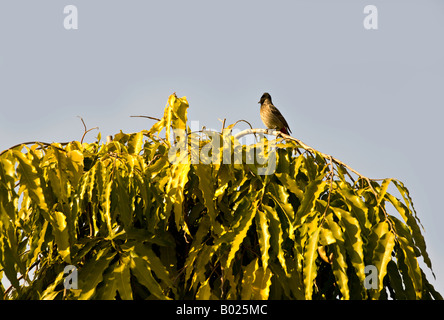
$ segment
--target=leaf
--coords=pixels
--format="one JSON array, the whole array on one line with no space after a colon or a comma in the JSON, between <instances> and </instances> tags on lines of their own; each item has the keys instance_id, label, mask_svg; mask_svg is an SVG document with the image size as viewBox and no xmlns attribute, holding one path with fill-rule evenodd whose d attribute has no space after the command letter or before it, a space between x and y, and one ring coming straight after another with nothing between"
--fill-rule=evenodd
<instances>
[{"instance_id":1,"label":"leaf","mask_svg":"<svg viewBox=\"0 0 444 320\"><path fill-rule=\"evenodd\" d=\"M234 235L233 241L231 241L230 245L231 247L226 260L225 268L230 268L236 252L238 251L240 246L245 238L255 216L257 211L257 200L252 205L252 207L245 211L240 212L236 211L236 215L241 215L242 218L239 223L230 234Z\"/></svg>"},{"instance_id":2,"label":"leaf","mask_svg":"<svg viewBox=\"0 0 444 320\"><path fill-rule=\"evenodd\" d=\"M415 218L420 225L422 226L422 225L419 218L416 213L416 211L413 205L413 201L408 190L402 182L396 179L394 179L393 182L401 194L411 214L414 214ZM411 210L410 208L411 205Z\"/></svg>"},{"instance_id":3,"label":"leaf","mask_svg":"<svg viewBox=\"0 0 444 320\"><path fill-rule=\"evenodd\" d=\"M184 188L188 180L188 174L190 170L190 164L178 164L174 164L170 166L170 172L169 174L170 178L165 188L165 192L167 196L165 199L164 211L168 219L171 209L173 209L175 218L176 227L178 231L182 229L189 234L188 227L185 222L184 215L183 207L184 197Z\"/></svg>"},{"instance_id":4,"label":"leaf","mask_svg":"<svg viewBox=\"0 0 444 320\"><path fill-rule=\"evenodd\" d=\"M133 204L135 196L131 186L132 182L130 177L126 174L122 175L117 173L116 178L116 186L117 206L119 213L119 218L122 222L124 227L126 228L130 226L132 222L134 209Z\"/></svg>"},{"instance_id":5,"label":"leaf","mask_svg":"<svg viewBox=\"0 0 444 320\"><path fill-rule=\"evenodd\" d=\"M95 298L102 300L115 300L118 291L120 299L125 300L133 300L132 289L130 283L130 269L129 265L130 261L128 256L123 256L111 266L108 268L103 277L103 285L97 291Z\"/></svg>"},{"instance_id":6,"label":"leaf","mask_svg":"<svg viewBox=\"0 0 444 320\"><path fill-rule=\"evenodd\" d=\"M118 264L118 262L117 262L111 267L109 268L112 270L105 271L103 277L103 283L97 290L96 294L94 295L94 299L107 300L116 300L117 292L117 286L116 275L114 272L114 270Z\"/></svg>"},{"instance_id":7,"label":"leaf","mask_svg":"<svg viewBox=\"0 0 444 320\"><path fill-rule=\"evenodd\" d=\"M27 264L32 265L37 259L39 254L40 254L42 246L45 241L45 236L49 222L45 219L42 226L36 226L34 231L32 232L36 233L32 236L32 239L28 256L28 260Z\"/></svg>"},{"instance_id":8,"label":"leaf","mask_svg":"<svg viewBox=\"0 0 444 320\"><path fill-rule=\"evenodd\" d=\"M185 277L185 282L187 282L191 275L194 270L195 272L194 263L198 255L202 250L204 248L203 244L203 240L210 230L210 219L208 215L205 215L201 220L197 231L194 236L193 242L192 242L190 250L188 252L188 256L185 262L185 270L186 268Z\"/></svg>"},{"instance_id":9,"label":"leaf","mask_svg":"<svg viewBox=\"0 0 444 320\"><path fill-rule=\"evenodd\" d=\"M394 291L395 295L394 299L399 300L405 300L406 298L403 285L402 283L402 279L397 266L395 262L392 259L387 265L387 275L389 276L390 286Z\"/></svg>"},{"instance_id":10,"label":"leaf","mask_svg":"<svg viewBox=\"0 0 444 320\"><path fill-rule=\"evenodd\" d=\"M378 195L377 204L379 206L384 198L387 191L388 187L392 181L392 179L384 179L381 185L380 191Z\"/></svg>"},{"instance_id":11,"label":"leaf","mask_svg":"<svg viewBox=\"0 0 444 320\"><path fill-rule=\"evenodd\" d=\"M349 300L350 298L350 293L348 285L347 267L346 258L346 252L344 244L341 242L335 242L331 247L333 254L333 259L332 263L333 273L335 277L337 284L342 295L342 299Z\"/></svg>"},{"instance_id":12,"label":"leaf","mask_svg":"<svg viewBox=\"0 0 444 320\"><path fill-rule=\"evenodd\" d=\"M71 263L70 250L69 234L66 221L66 217L63 213L58 211L54 211L51 215L51 224L53 227L53 231L55 239L57 246L58 252L64 261L69 264Z\"/></svg>"},{"instance_id":13,"label":"leaf","mask_svg":"<svg viewBox=\"0 0 444 320\"><path fill-rule=\"evenodd\" d=\"M64 271L61 271L57 276L53 282L49 285L47 287L42 293L40 299L43 300L54 300L57 296L63 290L57 290L56 292L55 288L61 283L62 283L65 276Z\"/></svg>"},{"instance_id":14,"label":"leaf","mask_svg":"<svg viewBox=\"0 0 444 320\"><path fill-rule=\"evenodd\" d=\"M403 237L399 236L398 238L398 242L403 252L405 258L403 262L407 268L408 277L409 277L413 285L414 293L417 299L421 299L422 289L422 277L420 268L413 248L407 239Z\"/></svg>"},{"instance_id":15,"label":"leaf","mask_svg":"<svg viewBox=\"0 0 444 320\"><path fill-rule=\"evenodd\" d=\"M313 219L308 226L307 238L304 249L304 265L303 270L305 299L310 300L312 299L313 287L314 281L317 275L317 270L316 261L318 254L318 246L319 236L321 228L318 227L319 217L316 215Z\"/></svg>"},{"instance_id":16,"label":"leaf","mask_svg":"<svg viewBox=\"0 0 444 320\"><path fill-rule=\"evenodd\" d=\"M207 279L204 283L201 284L197 293L196 294L196 300L209 300L211 296L211 288L209 280L211 279Z\"/></svg>"},{"instance_id":17,"label":"leaf","mask_svg":"<svg viewBox=\"0 0 444 320\"><path fill-rule=\"evenodd\" d=\"M349 210L358 221L359 221L361 230L363 230L365 234L371 228L371 224L368 218L368 209L362 199L357 195L355 193L348 185L348 183L340 182L339 185L341 189L341 194L343 198L349 206Z\"/></svg>"},{"instance_id":18,"label":"leaf","mask_svg":"<svg viewBox=\"0 0 444 320\"><path fill-rule=\"evenodd\" d=\"M130 135L128 143L128 153L132 154L136 154L136 155L140 153L142 149L143 141L143 131L141 131Z\"/></svg>"},{"instance_id":19,"label":"leaf","mask_svg":"<svg viewBox=\"0 0 444 320\"><path fill-rule=\"evenodd\" d=\"M254 269L254 280L252 284L251 291L251 300L267 300L269 296L270 291L271 279L272 274L269 268L265 269L263 267L259 267ZM257 265L257 258L256 263Z\"/></svg>"},{"instance_id":20,"label":"leaf","mask_svg":"<svg viewBox=\"0 0 444 320\"><path fill-rule=\"evenodd\" d=\"M427 266L431 269L432 273L433 273L431 261L427 252L426 247L425 240L422 234L416 219L415 219L411 210L398 199L390 194L386 194L386 197L399 213L400 214L411 231L411 234L415 242L415 244L419 249Z\"/></svg>"},{"instance_id":21,"label":"leaf","mask_svg":"<svg viewBox=\"0 0 444 320\"><path fill-rule=\"evenodd\" d=\"M387 222L381 222L373 228L373 231L376 236L377 242L376 246L373 252L372 259L372 263L378 271L378 282L379 286L377 291L379 292L384 288L383 280L387 272L387 264L391 261L391 257L395 244L395 235L389 230L389 226ZM378 294L374 297L377 298Z\"/></svg>"},{"instance_id":22,"label":"leaf","mask_svg":"<svg viewBox=\"0 0 444 320\"><path fill-rule=\"evenodd\" d=\"M258 210L257 209L257 213L255 217L256 224L256 228L258 235L258 239L260 248L262 265L263 269L267 269L269 260L270 238L271 236L269 232L269 225L268 220L264 211Z\"/></svg>"},{"instance_id":23,"label":"leaf","mask_svg":"<svg viewBox=\"0 0 444 320\"><path fill-rule=\"evenodd\" d=\"M274 210L274 209L269 206L262 204L262 208L266 211L269 223L270 239L270 247L272 251L274 251L282 267L286 274L288 274L283 247L282 245L284 241L282 226L278 214Z\"/></svg>"},{"instance_id":24,"label":"leaf","mask_svg":"<svg viewBox=\"0 0 444 320\"><path fill-rule=\"evenodd\" d=\"M20 292L20 284L17 278L17 272L14 259L14 255L7 237L6 237L0 232L0 265L5 273L6 276L12 285ZM0 221L0 231L2 226Z\"/></svg>"},{"instance_id":25,"label":"leaf","mask_svg":"<svg viewBox=\"0 0 444 320\"><path fill-rule=\"evenodd\" d=\"M67 172L71 182L74 187L77 187L79 181L82 176L83 172L84 162L84 157L82 153L78 150L74 150L67 153L67 158L71 161L67 161L66 163L68 170Z\"/></svg>"},{"instance_id":26,"label":"leaf","mask_svg":"<svg viewBox=\"0 0 444 320\"><path fill-rule=\"evenodd\" d=\"M116 278L116 288L119 293L121 300L133 300L132 290L130 282L130 278L129 257L123 257L121 261L120 260L118 265L116 264L114 269L114 273Z\"/></svg>"},{"instance_id":27,"label":"leaf","mask_svg":"<svg viewBox=\"0 0 444 320\"><path fill-rule=\"evenodd\" d=\"M48 157L52 166L48 170L48 174L49 180L51 184L52 189L56 196L64 202L68 202L68 177L66 173L67 169L67 159L65 153L56 148L52 148L48 150L47 158Z\"/></svg>"},{"instance_id":28,"label":"leaf","mask_svg":"<svg viewBox=\"0 0 444 320\"><path fill-rule=\"evenodd\" d=\"M214 185L212 178L212 167L209 165L198 164L193 166L196 174L199 180L199 184L198 185L199 189L202 193L204 204L207 209L209 217L214 228L216 217L216 213L214 207L214 203L213 199L215 190Z\"/></svg>"},{"instance_id":29,"label":"leaf","mask_svg":"<svg viewBox=\"0 0 444 320\"><path fill-rule=\"evenodd\" d=\"M269 268L265 270L261 267L256 273L256 279L253 286L253 294L252 299L261 300L267 300L269 297L271 282L272 273L271 272Z\"/></svg>"},{"instance_id":30,"label":"leaf","mask_svg":"<svg viewBox=\"0 0 444 320\"><path fill-rule=\"evenodd\" d=\"M191 285L195 290L199 283L204 283L207 279L205 274L207 270L211 265L211 261L213 257L217 251L220 247L221 243L220 242L214 245L208 245L204 244L197 257L195 264L194 270L190 270L193 272L191 278ZM231 268L227 270L224 270L224 272L230 272Z\"/></svg>"},{"instance_id":31,"label":"leaf","mask_svg":"<svg viewBox=\"0 0 444 320\"><path fill-rule=\"evenodd\" d=\"M258 268L259 267L258 262L258 258L257 258L252 261L244 268L242 280L241 299L242 300L250 300L253 292L253 284L255 280L255 272Z\"/></svg>"},{"instance_id":32,"label":"leaf","mask_svg":"<svg viewBox=\"0 0 444 320\"><path fill-rule=\"evenodd\" d=\"M20 180L20 189L19 193L22 193L25 187L33 201L37 204L42 211L48 212L48 205L46 200L45 195L41 186L41 181L36 169L32 164L31 160L26 157L23 153L13 150L13 154L19 163L17 170Z\"/></svg>"},{"instance_id":33,"label":"leaf","mask_svg":"<svg viewBox=\"0 0 444 320\"><path fill-rule=\"evenodd\" d=\"M168 287L173 288L173 282L170 277L169 273L166 267L165 267L160 259L154 252L151 248L151 246L144 245L143 243L136 243L134 247L134 252L137 256L141 258L147 262L150 269L155 273L156 277L164 282Z\"/></svg>"},{"instance_id":34,"label":"leaf","mask_svg":"<svg viewBox=\"0 0 444 320\"><path fill-rule=\"evenodd\" d=\"M139 282L149 290L151 294L155 296L158 299L163 300L167 300L171 299L164 294L162 289L151 273L151 269L148 264L145 260L141 258L136 256L132 256L131 263L131 269L134 274Z\"/></svg>"},{"instance_id":35,"label":"leaf","mask_svg":"<svg viewBox=\"0 0 444 320\"><path fill-rule=\"evenodd\" d=\"M275 205L274 207L279 209L283 212L286 219L285 225L288 225L288 234L290 238L293 238L293 231L294 229L292 223L294 220L295 215L293 207L289 201L289 194L283 186L279 185L268 184L266 190L266 195L270 197L273 201Z\"/></svg>"},{"instance_id":36,"label":"leaf","mask_svg":"<svg viewBox=\"0 0 444 320\"><path fill-rule=\"evenodd\" d=\"M324 190L327 182L317 178L309 183L306 187L304 192L304 196L298 209L295 215L295 219L293 225L295 229L299 226L303 224L308 214L314 209L316 201Z\"/></svg>"},{"instance_id":37,"label":"leaf","mask_svg":"<svg viewBox=\"0 0 444 320\"><path fill-rule=\"evenodd\" d=\"M186 97L178 98L175 93L170 95L165 109L163 118L155 124L153 126L148 132L147 135L155 133L159 134L164 127L166 129L165 134L168 145L170 145L170 138L171 134L170 131L170 127L173 127L175 129L186 130L187 113L186 111L189 105L188 104Z\"/></svg>"},{"instance_id":38,"label":"leaf","mask_svg":"<svg viewBox=\"0 0 444 320\"><path fill-rule=\"evenodd\" d=\"M109 180L106 184L105 190L103 195L104 199L104 206L105 206L104 210L101 210L102 219L105 223L106 224L109 236L113 237L114 233L112 225L111 210L111 195L113 183L113 180Z\"/></svg>"},{"instance_id":39,"label":"leaf","mask_svg":"<svg viewBox=\"0 0 444 320\"><path fill-rule=\"evenodd\" d=\"M328 214L326 220L332 235L335 239L335 242L332 243L330 247L333 253L332 264L332 270L334 275L343 299L348 300L350 299L350 293L348 285L347 267L346 256L346 251L344 243L344 235L341 228L333 219L333 214Z\"/></svg>"},{"instance_id":40,"label":"leaf","mask_svg":"<svg viewBox=\"0 0 444 320\"><path fill-rule=\"evenodd\" d=\"M361 237L361 231L360 224L357 219L353 217L350 213L346 211L336 207L332 207L333 211L338 215L339 219L339 225L343 228L344 244L347 252L350 257L351 262L355 269L361 284L363 283L365 278L365 274L364 270L365 268L363 250L363 241Z\"/></svg>"},{"instance_id":41,"label":"leaf","mask_svg":"<svg viewBox=\"0 0 444 320\"><path fill-rule=\"evenodd\" d=\"M288 173L276 173L275 175L279 180L285 188L286 188L296 195L299 199L303 199L304 195L304 192L300 189L296 183L295 179L291 177Z\"/></svg>"},{"instance_id":42,"label":"leaf","mask_svg":"<svg viewBox=\"0 0 444 320\"><path fill-rule=\"evenodd\" d=\"M116 254L116 252L110 252L110 248L108 247L99 251L96 255L91 258L83 268L79 270L79 285L78 287L81 291L80 295L78 299L81 300L87 300L91 298L95 292L98 285L103 279L104 271L108 268L109 264Z\"/></svg>"}]
</instances>

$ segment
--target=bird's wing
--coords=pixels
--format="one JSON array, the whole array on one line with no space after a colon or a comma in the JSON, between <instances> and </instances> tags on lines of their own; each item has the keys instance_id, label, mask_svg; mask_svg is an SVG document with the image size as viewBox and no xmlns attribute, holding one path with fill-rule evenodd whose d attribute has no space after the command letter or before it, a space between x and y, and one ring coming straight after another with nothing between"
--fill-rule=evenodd
<instances>
[{"instance_id":1,"label":"bird's wing","mask_svg":"<svg viewBox=\"0 0 444 320\"><path fill-rule=\"evenodd\" d=\"M282 123L285 128L286 128L291 132L289 128L289 126L285 119L280 112L274 105L270 105L270 110L273 114L274 115L279 118L279 119Z\"/></svg>"}]
</instances>

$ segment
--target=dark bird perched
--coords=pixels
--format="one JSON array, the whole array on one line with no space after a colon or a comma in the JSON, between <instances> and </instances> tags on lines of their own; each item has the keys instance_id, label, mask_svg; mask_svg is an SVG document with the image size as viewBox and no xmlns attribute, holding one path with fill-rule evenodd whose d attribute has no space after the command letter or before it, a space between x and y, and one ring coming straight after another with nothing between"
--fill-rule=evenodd
<instances>
[{"instance_id":1,"label":"dark bird perched","mask_svg":"<svg viewBox=\"0 0 444 320\"><path fill-rule=\"evenodd\" d=\"M269 93L264 93L261 98L259 102L261 104L260 111L260 116L263 122L268 129L273 129L278 130L285 134L292 133L285 119L280 112L272 103L272 99Z\"/></svg>"}]
</instances>

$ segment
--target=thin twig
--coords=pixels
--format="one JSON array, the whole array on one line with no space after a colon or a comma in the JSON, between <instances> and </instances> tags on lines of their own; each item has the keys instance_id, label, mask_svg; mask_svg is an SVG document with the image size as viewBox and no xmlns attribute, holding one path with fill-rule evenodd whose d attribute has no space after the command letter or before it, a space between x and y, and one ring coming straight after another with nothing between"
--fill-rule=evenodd
<instances>
[{"instance_id":1,"label":"thin twig","mask_svg":"<svg viewBox=\"0 0 444 320\"><path fill-rule=\"evenodd\" d=\"M328 195L327 204L323 215L323 219L321 223L321 226L324 220L328 209L330 205L331 194L333 186L334 172L332 156L329 156L330 164L330 183Z\"/></svg>"},{"instance_id":2,"label":"thin twig","mask_svg":"<svg viewBox=\"0 0 444 320\"><path fill-rule=\"evenodd\" d=\"M26 271L26 273L21 275L17 280L19 281L24 278L26 274L26 278L30 270L36 266L40 263L40 260L36 260ZM5 290L4 294L3 299L5 299L14 286L12 284ZM26 279L25 280L26 282Z\"/></svg>"},{"instance_id":3,"label":"thin twig","mask_svg":"<svg viewBox=\"0 0 444 320\"><path fill-rule=\"evenodd\" d=\"M253 129L252 125L247 121L242 119L237 121L233 124L233 128L237 123L242 122L244 122L248 124L250 127L250 129L254 130Z\"/></svg>"},{"instance_id":4,"label":"thin twig","mask_svg":"<svg viewBox=\"0 0 444 320\"><path fill-rule=\"evenodd\" d=\"M84 132L80 141L81 145L83 142L83 140L86 134L91 131L95 129L99 129L99 127L95 127L88 130L86 125L82 117L78 116L80 119L84 127Z\"/></svg>"},{"instance_id":5,"label":"thin twig","mask_svg":"<svg viewBox=\"0 0 444 320\"><path fill-rule=\"evenodd\" d=\"M222 120L218 119L222 122L222 128L221 132L222 134L225 128L226 118L225 118Z\"/></svg>"},{"instance_id":6,"label":"thin twig","mask_svg":"<svg viewBox=\"0 0 444 320\"><path fill-rule=\"evenodd\" d=\"M147 116L140 115L136 116L129 116L132 117L139 117L146 118L158 121L162 120L161 119L153 117Z\"/></svg>"}]
</instances>

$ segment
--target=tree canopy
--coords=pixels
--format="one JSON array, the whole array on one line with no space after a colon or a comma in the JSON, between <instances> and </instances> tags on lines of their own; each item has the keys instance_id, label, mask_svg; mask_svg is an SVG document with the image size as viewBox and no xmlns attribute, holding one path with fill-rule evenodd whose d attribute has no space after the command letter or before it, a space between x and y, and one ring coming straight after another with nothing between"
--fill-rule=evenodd
<instances>
[{"instance_id":1,"label":"tree canopy","mask_svg":"<svg viewBox=\"0 0 444 320\"><path fill-rule=\"evenodd\" d=\"M443 299L429 282L419 263L419 258L432 270L420 222L407 187L397 179L369 179L339 160L309 147L299 140L280 133L252 129L233 135L234 123L219 132L208 130L193 133L187 125L187 98L169 97L163 116L148 130L128 134L121 132L104 144L99 135L96 142L49 143L35 142L15 146L0 153L0 279L5 276L12 285L7 289L0 283L0 299ZM255 144L241 144L239 140L245 134L255 134ZM66 288L67 265L77 274ZM263 132L275 135L275 139L268 139Z\"/></svg>"}]
</instances>

